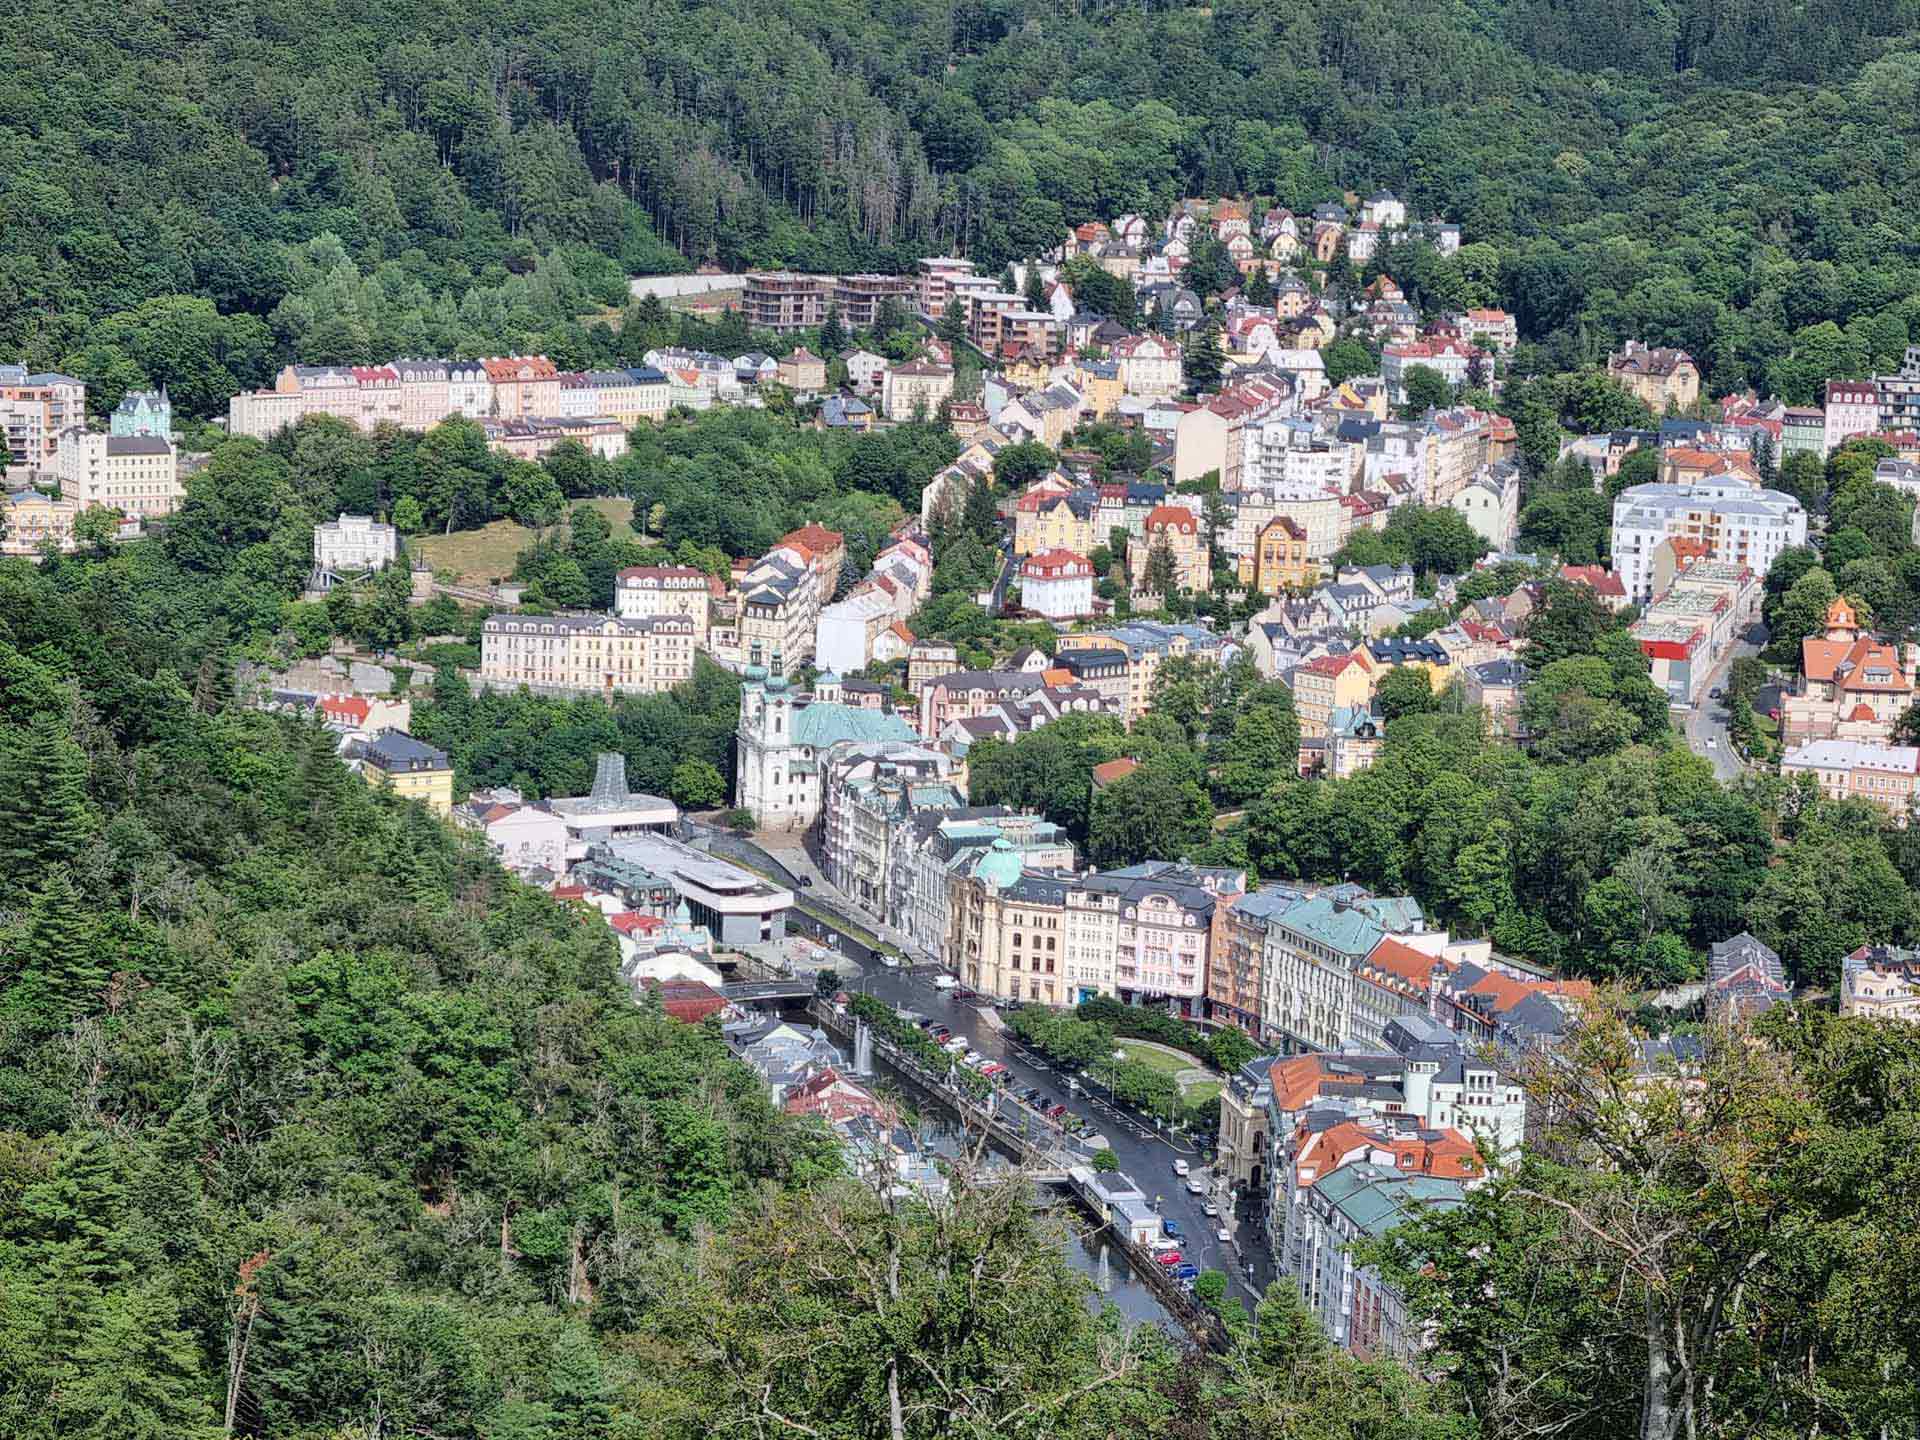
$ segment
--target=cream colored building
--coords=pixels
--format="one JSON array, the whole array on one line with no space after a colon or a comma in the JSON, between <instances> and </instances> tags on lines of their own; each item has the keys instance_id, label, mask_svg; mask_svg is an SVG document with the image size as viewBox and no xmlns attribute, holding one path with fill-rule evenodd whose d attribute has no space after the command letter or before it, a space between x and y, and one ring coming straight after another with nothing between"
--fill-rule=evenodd
<instances>
[{"instance_id":1,"label":"cream colored building","mask_svg":"<svg viewBox=\"0 0 1920 1440\"><path fill-rule=\"evenodd\" d=\"M695 649L693 621L676 615L634 620L613 616L495 614L483 624L481 682L491 688L512 689L523 685L534 691L564 694L657 693L691 679Z\"/></svg>"},{"instance_id":2,"label":"cream colored building","mask_svg":"<svg viewBox=\"0 0 1920 1440\"><path fill-rule=\"evenodd\" d=\"M1204 592L1211 586L1211 568L1209 548L1193 512L1183 506L1163 505L1157 507L1146 517L1142 535L1133 537L1128 545L1128 569L1134 595L1146 595L1153 553L1160 544L1165 544L1172 560L1173 586L1178 591Z\"/></svg>"},{"instance_id":3,"label":"cream colored building","mask_svg":"<svg viewBox=\"0 0 1920 1440\"><path fill-rule=\"evenodd\" d=\"M130 518L153 518L173 513L184 500L184 488L179 481L176 451L167 439L155 436L118 436L71 428L63 434L51 468L60 481L63 497L78 502L82 509L99 506L115 510Z\"/></svg>"},{"instance_id":4,"label":"cream colored building","mask_svg":"<svg viewBox=\"0 0 1920 1440\"><path fill-rule=\"evenodd\" d=\"M625 619L681 618L691 623L694 647L703 650L708 644L710 604L719 583L700 569L684 566L638 566L621 569L615 580L615 615Z\"/></svg>"},{"instance_id":5,"label":"cream colored building","mask_svg":"<svg viewBox=\"0 0 1920 1440\"><path fill-rule=\"evenodd\" d=\"M1148 398L1179 394L1183 381L1183 356L1177 342L1161 336L1150 334L1130 337L1116 342L1110 354L1119 367L1119 379L1127 394Z\"/></svg>"},{"instance_id":6,"label":"cream colored building","mask_svg":"<svg viewBox=\"0 0 1920 1440\"><path fill-rule=\"evenodd\" d=\"M1920 952L1885 946L1862 947L1842 959L1840 1014L1854 1016L1920 1021Z\"/></svg>"},{"instance_id":7,"label":"cream colored building","mask_svg":"<svg viewBox=\"0 0 1920 1440\"><path fill-rule=\"evenodd\" d=\"M952 366L925 362L912 362L896 366L887 371L882 387L882 414L888 421L905 422L920 418L931 420L937 418L940 408L952 395L955 376Z\"/></svg>"},{"instance_id":8,"label":"cream colored building","mask_svg":"<svg viewBox=\"0 0 1920 1440\"><path fill-rule=\"evenodd\" d=\"M73 525L82 507L71 499L55 499L35 489L24 488L5 495L0 515L0 556L36 558L44 545L50 543L62 552L73 550Z\"/></svg>"}]
</instances>

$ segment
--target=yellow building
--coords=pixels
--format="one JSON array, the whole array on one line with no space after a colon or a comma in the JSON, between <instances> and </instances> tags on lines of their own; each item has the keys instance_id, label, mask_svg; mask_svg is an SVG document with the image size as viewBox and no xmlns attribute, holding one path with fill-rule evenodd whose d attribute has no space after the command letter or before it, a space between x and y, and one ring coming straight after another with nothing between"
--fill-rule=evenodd
<instances>
[{"instance_id":1,"label":"yellow building","mask_svg":"<svg viewBox=\"0 0 1920 1440\"><path fill-rule=\"evenodd\" d=\"M1094 515L1097 496L1087 491L1036 494L1030 491L1016 502L1015 527L1015 553L1023 557L1062 548L1083 556L1089 554L1101 537L1094 536Z\"/></svg>"},{"instance_id":2,"label":"yellow building","mask_svg":"<svg viewBox=\"0 0 1920 1440\"><path fill-rule=\"evenodd\" d=\"M449 754L418 741L404 731L388 730L360 747L361 772L368 786L388 788L403 799L420 801L438 816L449 816L452 806L453 770Z\"/></svg>"},{"instance_id":3,"label":"yellow building","mask_svg":"<svg viewBox=\"0 0 1920 1440\"><path fill-rule=\"evenodd\" d=\"M1264 595L1277 595L1286 591L1307 590L1317 583L1320 571L1318 563L1309 557L1307 532L1285 515L1270 519L1257 534L1253 556L1243 558L1240 565L1240 580Z\"/></svg>"},{"instance_id":4,"label":"yellow building","mask_svg":"<svg viewBox=\"0 0 1920 1440\"><path fill-rule=\"evenodd\" d=\"M1376 671L1363 646L1351 654L1323 656L1298 667L1293 672L1294 705L1303 738L1326 738L1333 712L1348 707L1364 707L1370 705L1376 680Z\"/></svg>"},{"instance_id":5,"label":"yellow building","mask_svg":"<svg viewBox=\"0 0 1920 1440\"><path fill-rule=\"evenodd\" d=\"M33 488L23 488L6 495L0 509L0 556L38 557L42 546L50 542L57 550L70 551L74 547L73 525L82 507L72 498L55 499Z\"/></svg>"},{"instance_id":6,"label":"yellow building","mask_svg":"<svg viewBox=\"0 0 1920 1440\"><path fill-rule=\"evenodd\" d=\"M1444 690L1456 673L1449 653L1436 642L1429 640L1409 640L1397 638L1384 638L1364 642L1354 653L1370 662L1375 674L1375 684L1389 669L1410 668L1423 672L1427 677L1432 691L1437 694Z\"/></svg>"}]
</instances>

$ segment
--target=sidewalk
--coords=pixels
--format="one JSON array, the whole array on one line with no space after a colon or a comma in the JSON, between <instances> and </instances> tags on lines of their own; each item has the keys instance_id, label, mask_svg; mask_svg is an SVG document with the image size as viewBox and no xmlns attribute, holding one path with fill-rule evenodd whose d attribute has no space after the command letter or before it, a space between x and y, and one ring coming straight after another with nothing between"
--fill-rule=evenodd
<instances>
[{"instance_id":1,"label":"sidewalk","mask_svg":"<svg viewBox=\"0 0 1920 1440\"><path fill-rule=\"evenodd\" d=\"M796 837L789 834L766 833L755 837L755 844L795 875L811 880L808 891L831 904L845 909L848 915L878 938L900 950L911 961L919 961L921 948L910 935L878 920L863 906L842 892L828 880Z\"/></svg>"}]
</instances>

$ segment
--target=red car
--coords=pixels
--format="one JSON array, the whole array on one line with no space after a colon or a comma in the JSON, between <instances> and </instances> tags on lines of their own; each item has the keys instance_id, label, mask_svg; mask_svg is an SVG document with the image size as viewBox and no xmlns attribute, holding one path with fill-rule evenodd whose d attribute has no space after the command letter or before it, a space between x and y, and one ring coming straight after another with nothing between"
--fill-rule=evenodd
<instances>
[{"instance_id":1,"label":"red car","mask_svg":"<svg viewBox=\"0 0 1920 1440\"><path fill-rule=\"evenodd\" d=\"M1182 1263L1182 1255L1179 1250L1175 1249L1162 1252L1155 1257L1159 1264L1165 1267L1171 1268Z\"/></svg>"}]
</instances>

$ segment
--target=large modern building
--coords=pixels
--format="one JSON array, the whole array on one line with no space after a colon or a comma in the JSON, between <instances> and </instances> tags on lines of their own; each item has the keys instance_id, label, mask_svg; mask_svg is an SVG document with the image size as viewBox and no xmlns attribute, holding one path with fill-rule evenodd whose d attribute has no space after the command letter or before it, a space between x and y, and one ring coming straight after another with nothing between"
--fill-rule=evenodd
<instances>
[{"instance_id":1,"label":"large modern building","mask_svg":"<svg viewBox=\"0 0 1920 1440\"><path fill-rule=\"evenodd\" d=\"M783 333L814 329L823 323L834 292L834 277L785 271L748 272L744 278L742 309L745 320L752 329Z\"/></svg>"},{"instance_id":2,"label":"large modern building","mask_svg":"<svg viewBox=\"0 0 1920 1440\"><path fill-rule=\"evenodd\" d=\"M785 917L795 901L792 891L767 882L751 872L735 866L662 833L642 832L605 842L612 857L668 879L687 906L692 924L703 926L719 944L731 948L785 939Z\"/></svg>"},{"instance_id":3,"label":"large modern building","mask_svg":"<svg viewBox=\"0 0 1920 1440\"><path fill-rule=\"evenodd\" d=\"M1697 484L1648 484L1625 489L1615 501L1612 522L1612 561L1632 603L1645 603L1654 594L1656 553L1663 542L1684 538L1700 543L1706 559L1744 566L1763 576L1782 551L1807 542L1807 517L1800 503L1790 494L1740 483L1722 482Z\"/></svg>"},{"instance_id":4,"label":"large modern building","mask_svg":"<svg viewBox=\"0 0 1920 1440\"><path fill-rule=\"evenodd\" d=\"M31 373L21 364L0 364L0 468L20 467L29 472L50 466L63 432L85 423L86 386L82 380L56 373Z\"/></svg>"}]
</instances>

